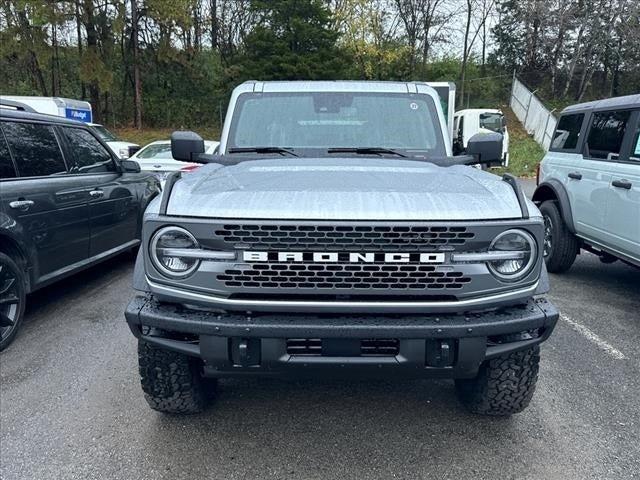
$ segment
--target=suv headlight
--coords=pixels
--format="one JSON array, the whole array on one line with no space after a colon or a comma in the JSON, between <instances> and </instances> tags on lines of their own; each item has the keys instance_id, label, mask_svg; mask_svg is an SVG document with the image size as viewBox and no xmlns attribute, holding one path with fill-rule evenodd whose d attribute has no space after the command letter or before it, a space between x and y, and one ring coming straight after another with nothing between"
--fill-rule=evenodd
<instances>
[{"instance_id":1,"label":"suv headlight","mask_svg":"<svg viewBox=\"0 0 640 480\"><path fill-rule=\"evenodd\" d=\"M173 278L183 278L188 276L194 272L199 266L201 260L190 255L190 250L199 249L199 244L193 235L183 228L173 226L169 226L160 229L152 237L149 250L151 259L154 265L163 275Z\"/></svg>"},{"instance_id":2,"label":"suv headlight","mask_svg":"<svg viewBox=\"0 0 640 480\"><path fill-rule=\"evenodd\" d=\"M489 252L505 253L506 259L497 259L486 263L493 275L504 281L516 281L525 277L532 269L536 262L537 252L537 248L535 240L530 234L522 230L512 229L501 233L494 239L489 248Z\"/></svg>"}]
</instances>

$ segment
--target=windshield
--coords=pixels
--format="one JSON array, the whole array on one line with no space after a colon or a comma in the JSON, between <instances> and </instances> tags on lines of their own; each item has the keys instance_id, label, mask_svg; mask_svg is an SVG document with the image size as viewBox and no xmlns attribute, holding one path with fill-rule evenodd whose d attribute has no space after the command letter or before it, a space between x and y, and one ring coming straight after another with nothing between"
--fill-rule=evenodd
<instances>
[{"instance_id":1,"label":"windshield","mask_svg":"<svg viewBox=\"0 0 640 480\"><path fill-rule=\"evenodd\" d=\"M503 115L500 113L484 113L480 115L480 128L488 129L493 132L499 133L503 133Z\"/></svg>"},{"instance_id":2,"label":"windshield","mask_svg":"<svg viewBox=\"0 0 640 480\"><path fill-rule=\"evenodd\" d=\"M112 133L102 126L93 126L94 131L96 132L100 139L104 141L105 142L118 141L118 138Z\"/></svg>"},{"instance_id":3,"label":"windshield","mask_svg":"<svg viewBox=\"0 0 640 480\"><path fill-rule=\"evenodd\" d=\"M430 96L421 94L373 93L316 93L296 93L251 93L239 95L229 133L227 149L257 147L285 147L293 149L298 155L327 154L328 149L340 147L347 148L381 148L392 149L413 155L424 154L445 156L446 152L434 101Z\"/></svg>"}]
</instances>

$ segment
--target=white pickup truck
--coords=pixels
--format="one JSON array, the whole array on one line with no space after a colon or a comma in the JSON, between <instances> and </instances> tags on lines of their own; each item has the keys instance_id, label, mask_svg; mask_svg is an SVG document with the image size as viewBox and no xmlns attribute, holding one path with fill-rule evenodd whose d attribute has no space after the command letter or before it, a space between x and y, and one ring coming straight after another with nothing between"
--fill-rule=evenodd
<instances>
[{"instance_id":1,"label":"white pickup truck","mask_svg":"<svg viewBox=\"0 0 640 480\"><path fill-rule=\"evenodd\" d=\"M499 133L503 135L503 150L502 161L491 166L501 166L508 167L509 163L509 135L503 112L497 109L465 109L455 112L453 123L453 148L454 154L463 154L466 150L470 138L479 133Z\"/></svg>"}]
</instances>

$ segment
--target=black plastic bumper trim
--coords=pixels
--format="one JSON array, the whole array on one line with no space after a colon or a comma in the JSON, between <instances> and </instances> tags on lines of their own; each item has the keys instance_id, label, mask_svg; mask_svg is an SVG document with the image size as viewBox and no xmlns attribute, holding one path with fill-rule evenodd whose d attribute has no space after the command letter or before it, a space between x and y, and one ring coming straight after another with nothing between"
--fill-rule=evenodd
<instances>
[{"instance_id":1,"label":"black plastic bumper trim","mask_svg":"<svg viewBox=\"0 0 640 480\"><path fill-rule=\"evenodd\" d=\"M191 310L178 305L157 303L151 297L137 296L131 302L124 313L130 326L148 326L170 331L199 335L212 335L229 337L312 338L334 337L339 338L460 338L501 335L539 328L553 328L559 316L556 308L544 298L531 299L525 304L482 313L430 315L308 315L284 313L263 314L252 316L230 313L217 313Z\"/></svg>"},{"instance_id":2,"label":"black plastic bumper trim","mask_svg":"<svg viewBox=\"0 0 640 480\"><path fill-rule=\"evenodd\" d=\"M333 316L278 314L264 314L253 317L228 313L220 314L197 311L171 304L160 304L150 296L137 296L129 305L125 313L129 326L136 337L155 346L202 359L206 375L215 377L252 375L319 376L341 376L469 378L475 375L483 361L510 352L527 348L545 341L551 333L558 319L558 313L554 306L544 299L532 299L525 305L483 313L410 316L341 315ZM356 356L316 356L288 354L286 338L397 338L399 342L398 354L378 357ZM430 346L442 343L455 347L455 363L440 367L429 366ZM487 342L487 337L515 334L530 330L538 330L538 337L494 345ZM239 345L245 345L248 355L240 355ZM190 340L179 339L189 335L194 337Z\"/></svg>"}]
</instances>

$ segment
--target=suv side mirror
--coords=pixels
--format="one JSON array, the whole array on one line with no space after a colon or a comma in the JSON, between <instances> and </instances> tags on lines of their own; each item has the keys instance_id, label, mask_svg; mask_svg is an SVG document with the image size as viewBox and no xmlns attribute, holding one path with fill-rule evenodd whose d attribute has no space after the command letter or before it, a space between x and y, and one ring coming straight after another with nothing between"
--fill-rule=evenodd
<instances>
[{"instance_id":1,"label":"suv side mirror","mask_svg":"<svg viewBox=\"0 0 640 480\"><path fill-rule=\"evenodd\" d=\"M174 131L171 136L171 147L172 157L176 160L191 162L195 156L204 153L205 149L203 140L197 133L190 131Z\"/></svg>"},{"instance_id":2,"label":"suv side mirror","mask_svg":"<svg viewBox=\"0 0 640 480\"><path fill-rule=\"evenodd\" d=\"M141 168L139 164L135 161L133 160L121 160L120 162L123 172L128 173L139 173L141 172Z\"/></svg>"},{"instance_id":3,"label":"suv side mirror","mask_svg":"<svg viewBox=\"0 0 640 480\"><path fill-rule=\"evenodd\" d=\"M496 133L479 133L471 137L468 142L465 154L474 156L477 160L477 163L488 164L502 164L503 135Z\"/></svg>"}]
</instances>

